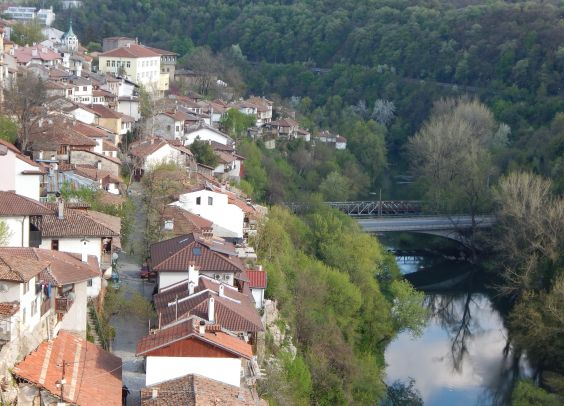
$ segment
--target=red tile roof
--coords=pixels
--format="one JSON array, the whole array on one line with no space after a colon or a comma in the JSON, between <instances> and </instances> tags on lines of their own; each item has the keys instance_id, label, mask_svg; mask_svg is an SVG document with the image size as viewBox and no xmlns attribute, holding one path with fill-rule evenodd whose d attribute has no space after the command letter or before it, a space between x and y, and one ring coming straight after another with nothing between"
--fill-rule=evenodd
<instances>
[{"instance_id":1,"label":"red tile roof","mask_svg":"<svg viewBox=\"0 0 564 406\"><path fill-rule=\"evenodd\" d=\"M93 138L106 138L112 133L106 130L101 128L94 125L83 123L77 120L73 124L73 129L77 132L85 136Z\"/></svg>"},{"instance_id":2,"label":"red tile roof","mask_svg":"<svg viewBox=\"0 0 564 406\"><path fill-rule=\"evenodd\" d=\"M65 362L65 377L66 383L63 387L63 399L68 402L82 406L97 406L101 405L114 406L121 406L122 402L121 394L122 388L122 362L120 358L104 350L77 334L62 330L53 341L44 341L37 349L26 356L24 360L19 363L14 367L13 372L17 377L27 380L40 388L44 388L56 397L60 396L60 388L56 387L62 376L62 363Z\"/></svg>"},{"instance_id":3,"label":"red tile roof","mask_svg":"<svg viewBox=\"0 0 564 406\"><path fill-rule=\"evenodd\" d=\"M243 270L244 266L236 255L234 246L231 244L203 238L198 233L191 233L186 235L175 237L171 239L156 243L151 246L151 263L152 269L158 272L167 272L176 271L185 272L190 265L195 265L201 272L233 272L237 273Z\"/></svg>"},{"instance_id":4,"label":"red tile roof","mask_svg":"<svg viewBox=\"0 0 564 406\"><path fill-rule=\"evenodd\" d=\"M246 270L247 275L249 279L249 286L252 288L260 288L265 289L267 286L267 274L265 271L251 270Z\"/></svg>"},{"instance_id":5,"label":"red tile roof","mask_svg":"<svg viewBox=\"0 0 564 406\"><path fill-rule=\"evenodd\" d=\"M96 146L96 141L74 130L72 124L60 118L56 118L51 122L46 122L40 127L35 128L30 135L31 149L35 151L44 150L57 150L59 145L66 145L84 147L92 147Z\"/></svg>"},{"instance_id":6,"label":"red tile roof","mask_svg":"<svg viewBox=\"0 0 564 406\"><path fill-rule=\"evenodd\" d=\"M89 263L85 263L75 254L71 254L64 252L28 247L0 247L0 279L21 282L26 281L39 274L41 280L45 280L60 285L82 282L92 278L100 276L99 268L95 257L89 258Z\"/></svg>"},{"instance_id":7,"label":"red tile roof","mask_svg":"<svg viewBox=\"0 0 564 406\"><path fill-rule=\"evenodd\" d=\"M10 317L16 314L19 310L19 303L17 302L4 302L0 303L0 317Z\"/></svg>"},{"instance_id":8,"label":"red tile roof","mask_svg":"<svg viewBox=\"0 0 564 406\"><path fill-rule=\"evenodd\" d=\"M162 326L175 322L178 314L178 320L194 316L208 321L208 309L209 299L214 297L215 321L227 330L234 331L250 332L263 331L263 326L259 314L248 296L231 287L224 285L224 297L219 295L219 289L220 283L202 275L199 280L199 284L195 289L193 295L189 295L187 281L155 295L154 300L156 311L160 315ZM176 301L178 296L178 309L176 309Z\"/></svg>"},{"instance_id":9,"label":"red tile roof","mask_svg":"<svg viewBox=\"0 0 564 406\"><path fill-rule=\"evenodd\" d=\"M150 137L131 144L129 150L130 154L136 157L141 158L145 158L166 145L167 145L167 141L160 137Z\"/></svg>"},{"instance_id":10,"label":"red tile roof","mask_svg":"<svg viewBox=\"0 0 564 406\"><path fill-rule=\"evenodd\" d=\"M18 195L14 192L0 191L0 216L18 216L41 215L46 215L54 213L48 207L30 198Z\"/></svg>"},{"instance_id":11,"label":"red tile roof","mask_svg":"<svg viewBox=\"0 0 564 406\"><path fill-rule=\"evenodd\" d=\"M160 57L160 53L158 53L151 49L150 48L135 44L129 44L131 45L113 49L109 51L99 54L99 57L110 57L133 58Z\"/></svg>"},{"instance_id":12,"label":"red tile roof","mask_svg":"<svg viewBox=\"0 0 564 406\"><path fill-rule=\"evenodd\" d=\"M64 207L64 217L60 220L55 212L49 215L43 216L42 231L43 237L106 237L119 236L119 231L109 225L107 221L102 221L95 212L72 209Z\"/></svg>"},{"instance_id":13,"label":"red tile roof","mask_svg":"<svg viewBox=\"0 0 564 406\"><path fill-rule=\"evenodd\" d=\"M210 221L202 217L187 211L177 206L166 206L163 212L162 218L165 220L173 220L173 230L166 231L175 235L183 235L195 232L202 234L211 234L213 231L213 223Z\"/></svg>"},{"instance_id":14,"label":"red tile roof","mask_svg":"<svg viewBox=\"0 0 564 406\"><path fill-rule=\"evenodd\" d=\"M16 49L14 49L14 56L19 64L25 64L29 63L33 59L39 59L43 61L49 61L62 60L62 57L57 53L51 50L46 47L40 46L36 46L32 47L19 47Z\"/></svg>"},{"instance_id":15,"label":"red tile roof","mask_svg":"<svg viewBox=\"0 0 564 406\"><path fill-rule=\"evenodd\" d=\"M195 374L190 374L183 377L153 385L141 390L141 406L209 406L213 405L244 406L266 406L268 402L259 398L257 394L246 388L234 386Z\"/></svg>"},{"instance_id":16,"label":"red tile roof","mask_svg":"<svg viewBox=\"0 0 564 406\"><path fill-rule=\"evenodd\" d=\"M244 341L227 333L217 329L212 329L216 331L206 331L204 335L199 334L199 329L198 320L194 319L189 319L176 325L164 328L142 338L137 345L136 355L150 355L151 352L157 349L168 346L175 342L188 339L194 339L200 341L208 346L219 348L241 358L251 359L253 355L252 346ZM175 356L171 352L170 356Z\"/></svg>"},{"instance_id":17,"label":"red tile roof","mask_svg":"<svg viewBox=\"0 0 564 406\"><path fill-rule=\"evenodd\" d=\"M118 119L122 117L121 113L118 112L105 106L98 104L94 104L89 106L90 111L91 110L97 115L102 118Z\"/></svg>"}]
</instances>

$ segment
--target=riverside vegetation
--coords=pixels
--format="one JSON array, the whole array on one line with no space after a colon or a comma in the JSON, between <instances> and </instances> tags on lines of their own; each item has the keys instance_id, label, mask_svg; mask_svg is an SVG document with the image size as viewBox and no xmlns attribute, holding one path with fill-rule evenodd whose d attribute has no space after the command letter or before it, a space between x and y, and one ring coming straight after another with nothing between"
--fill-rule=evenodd
<instances>
[{"instance_id":1,"label":"riverside vegetation","mask_svg":"<svg viewBox=\"0 0 564 406\"><path fill-rule=\"evenodd\" d=\"M389 0L268 2L247 0L232 2L99 0L72 12L78 32L94 51L103 36L131 35L150 45L172 49L180 54L179 65L221 76L233 89L233 95L264 94L297 111L300 124L314 132L327 128L348 137L347 151L336 151L295 141L268 152L259 144L239 138L238 152L246 156L246 176L239 186L260 201L273 204L319 193L325 199L365 198L382 186L385 195L398 196L393 175L411 172L416 182L404 195L425 200L428 207L440 206L447 211L497 212L499 222L490 237L471 239L476 261L492 251L487 263L502 300L511 306L507 320L511 346L527 353L538 373L538 383L552 395L528 382L518 382L514 392L514 404L551 404L564 395L564 300L563 285L564 100L562 89L564 66L564 26L561 21L562 5L559 1L442 1ZM361 403L384 396L385 389L379 380L383 366L382 350L394 332L411 324L394 319L393 298L403 296L391 286L402 286L406 299L417 299L417 294L401 283L378 243L358 231L350 220L321 207L302 220L274 207L256 243L269 271L269 296L277 299L298 343L298 356L293 360L279 354L288 391L263 390L277 403L316 404ZM216 97L213 87L195 89L209 98ZM68 15L60 12L59 26L65 25ZM434 160L442 165L439 172L430 165ZM239 132L237 123L229 122L233 132Z\"/></svg>"}]
</instances>

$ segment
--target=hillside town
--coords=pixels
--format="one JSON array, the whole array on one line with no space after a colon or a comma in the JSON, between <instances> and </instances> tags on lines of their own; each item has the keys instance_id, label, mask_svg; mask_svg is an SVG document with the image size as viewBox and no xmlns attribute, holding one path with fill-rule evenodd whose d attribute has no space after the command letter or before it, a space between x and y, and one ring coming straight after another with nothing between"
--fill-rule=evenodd
<instances>
[{"instance_id":1,"label":"hillside town","mask_svg":"<svg viewBox=\"0 0 564 406\"><path fill-rule=\"evenodd\" d=\"M267 212L236 187L245 171L245 157L238 153L236 140L223 129L224 118L231 109L253 118L254 125L246 130L248 136L263 140L268 149L281 140L297 139L325 143L336 149L346 149L345 137L325 131L314 137L291 116L275 114L274 102L261 97L229 101L207 100L193 91L184 96L172 91L170 84L177 79L176 60L176 53L143 45L133 38L120 37L104 38L102 52L88 53L74 33L71 20L65 33L49 27L52 17L43 10L10 8L11 20L0 21L0 82L5 110L19 125L17 142L0 141L0 374L2 404L34 405L209 404L250 405L267 404L257 393L256 384L264 375L263 360L266 330L276 322L276 304L265 298L268 279L253 246L253 239ZM157 168L172 166L182 177L181 188L157 214L159 238L144 249L143 197L150 193L145 178ZM125 302L139 287L151 309L141 322L124 321L108 328L108 306L120 295ZM39 18L46 14L45 41L20 47L9 39L13 20ZM202 162L195 152L195 144L213 153L212 165ZM125 206L131 205L135 224L126 226ZM133 340L116 350L123 333L130 339L132 329L137 329ZM132 360L121 359L124 350Z\"/></svg>"}]
</instances>

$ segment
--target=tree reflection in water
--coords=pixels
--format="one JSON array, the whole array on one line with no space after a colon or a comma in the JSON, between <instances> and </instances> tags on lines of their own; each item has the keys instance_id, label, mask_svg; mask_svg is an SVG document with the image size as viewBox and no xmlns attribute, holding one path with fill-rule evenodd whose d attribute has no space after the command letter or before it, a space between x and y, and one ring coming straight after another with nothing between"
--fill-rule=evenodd
<instances>
[{"instance_id":1,"label":"tree reflection in water","mask_svg":"<svg viewBox=\"0 0 564 406\"><path fill-rule=\"evenodd\" d=\"M429 310L433 318L448 335L450 350L449 358L452 370L458 374L462 374L465 359L470 355L468 349L474 338L485 332L480 323L481 317L473 317L473 312L488 309L493 312L489 298L483 294L473 292L469 287L467 291L455 294L435 293L426 294L425 305ZM492 366L495 370L488 370L489 379L484 380L484 390L477 400L477 404L492 405L504 405L508 404L514 383L519 376L530 374L530 368L521 359L521 355L513 352L508 336L501 354L501 362Z\"/></svg>"}]
</instances>

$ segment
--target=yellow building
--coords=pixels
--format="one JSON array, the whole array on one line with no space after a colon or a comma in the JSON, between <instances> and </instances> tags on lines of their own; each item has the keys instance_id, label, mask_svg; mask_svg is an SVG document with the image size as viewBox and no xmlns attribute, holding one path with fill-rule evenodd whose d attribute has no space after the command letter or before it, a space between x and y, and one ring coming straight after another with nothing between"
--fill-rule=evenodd
<instances>
[{"instance_id":1,"label":"yellow building","mask_svg":"<svg viewBox=\"0 0 564 406\"><path fill-rule=\"evenodd\" d=\"M136 84L144 86L148 91L161 93L168 89L169 84L168 80L161 79L161 67L160 69L161 58L160 54L144 46L135 44L128 44L125 46L110 50L99 55L99 71L106 73L112 73L118 76L124 76Z\"/></svg>"}]
</instances>

